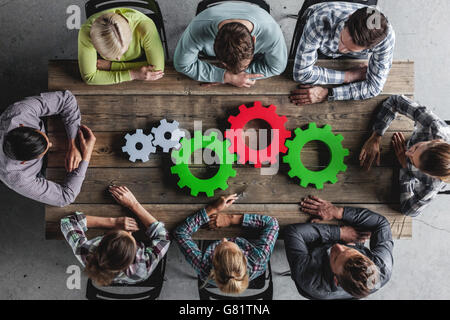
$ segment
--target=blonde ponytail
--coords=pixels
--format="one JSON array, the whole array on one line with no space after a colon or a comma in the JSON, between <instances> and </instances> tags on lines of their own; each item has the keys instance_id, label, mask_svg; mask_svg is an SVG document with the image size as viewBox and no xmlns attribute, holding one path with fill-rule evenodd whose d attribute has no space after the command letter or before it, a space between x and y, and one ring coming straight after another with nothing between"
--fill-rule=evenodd
<instances>
[{"instance_id":1,"label":"blonde ponytail","mask_svg":"<svg viewBox=\"0 0 450 320\"><path fill-rule=\"evenodd\" d=\"M95 48L100 55L109 60L115 60L122 55L128 50L132 37L131 29L125 17L117 13L110 12L102 15L95 20L91 27L90 34L91 40Z\"/></svg>"},{"instance_id":2,"label":"blonde ponytail","mask_svg":"<svg viewBox=\"0 0 450 320\"><path fill-rule=\"evenodd\" d=\"M209 279L213 279L216 283L218 288L224 293L237 294L241 293L248 288L249 280L249 276L247 270L247 259L241 250L236 250L232 248L221 246L220 245L214 250L213 267L206 283Z\"/></svg>"}]
</instances>

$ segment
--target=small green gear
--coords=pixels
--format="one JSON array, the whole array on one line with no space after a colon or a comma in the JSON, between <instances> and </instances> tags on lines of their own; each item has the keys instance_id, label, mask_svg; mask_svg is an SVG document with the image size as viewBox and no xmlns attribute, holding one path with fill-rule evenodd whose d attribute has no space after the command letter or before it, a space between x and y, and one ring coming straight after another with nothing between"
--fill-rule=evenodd
<instances>
[{"instance_id":1,"label":"small green gear","mask_svg":"<svg viewBox=\"0 0 450 320\"><path fill-rule=\"evenodd\" d=\"M201 131L195 131L193 140L184 138L180 141L181 147L179 150L173 150L172 155L175 165L171 167L171 172L179 176L178 186L182 188L186 186L190 188L192 196L198 196L199 192L204 192L209 197L214 196L214 192L219 188L225 191L228 187L227 180L231 177L236 177L236 171L232 166L236 159L236 155L229 152L228 150L231 144L229 140L223 141L219 140L217 132L213 132L206 136L202 135ZM209 149L214 151L219 160L219 168L214 177L207 179L202 179L198 178L191 173L189 169L189 163L192 153L200 149Z\"/></svg>"},{"instance_id":2,"label":"small green gear","mask_svg":"<svg viewBox=\"0 0 450 320\"><path fill-rule=\"evenodd\" d=\"M345 172L347 167L344 163L344 157L349 155L349 150L342 147L343 136L339 134L335 135L332 133L330 125L326 125L322 128L317 128L316 123L310 123L308 129L304 130L299 128L295 129L296 137L292 140L288 140L285 144L288 148L288 153L283 158L283 162L289 164L291 170L287 173L291 178L296 177L300 179L300 185L305 188L311 183L315 185L317 189L323 189L324 183L329 182L333 184L338 181L337 176L338 172ZM307 169L303 164L301 160L301 151L305 144L316 140L321 141L327 145L330 151L331 157L329 165L324 169L320 171L312 171Z\"/></svg>"}]
</instances>

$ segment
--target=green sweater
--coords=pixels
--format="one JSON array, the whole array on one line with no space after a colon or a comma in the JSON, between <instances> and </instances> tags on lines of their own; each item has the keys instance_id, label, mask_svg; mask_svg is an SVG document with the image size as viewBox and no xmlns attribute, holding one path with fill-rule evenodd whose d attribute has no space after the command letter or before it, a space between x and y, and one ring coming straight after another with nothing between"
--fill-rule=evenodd
<instances>
[{"instance_id":1,"label":"green sweater","mask_svg":"<svg viewBox=\"0 0 450 320\"><path fill-rule=\"evenodd\" d=\"M243 2L238 3L234 2L225 3L213 6L205 10L195 17L184 32L177 45L174 56L174 66L177 71L186 75L195 80L205 82L223 82L225 70L207 62L198 59L199 52L203 52L210 56L215 56L214 47L214 43L218 30L218 26L222 21L230 19L242 19L250 21L254 27L251 34L256 38L255 47L255 58L246 71L246 72L256 74L263 74L265 78L281 74L285 70L288 56L285 40L279 25L266 11L255 5Z\"/></svg>"},{"instance_id":2,"label":"green sweater","mask_svg":"<svg viewBox=\"0 0 450 320\"><path fill-rule=\"evenodd\" d=\"M164 70L165 63L163 47L156 27L153 21L144 14L136 10L125 8L117 8L100 12L91 16L83 25L80 30L78 40L78 57L80 72L83 79L87 84L98 85L102 85L115 84L131 80L130 70L149 65L154 65L156 70ZM91 27L96 18L108 12L114 12L122 14L128 20L132 33L132 39L129 48L119 61L112 61L111 67L111 71L97 70L97 52L91 41L90 34ZM132 62L128 62L142 57L145 52L146 61Z\"/></svg>"}]
</instances>

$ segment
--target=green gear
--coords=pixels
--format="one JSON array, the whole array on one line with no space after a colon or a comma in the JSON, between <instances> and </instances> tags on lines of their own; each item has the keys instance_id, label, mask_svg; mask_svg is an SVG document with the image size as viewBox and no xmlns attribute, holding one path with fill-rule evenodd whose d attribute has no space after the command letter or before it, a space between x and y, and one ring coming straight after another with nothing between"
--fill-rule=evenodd
<instances>
[{"instance_id":1,"label":"green gear","mask_svg":"<svg viewBox=\"0 0 450 320\"><path fill-rule=\"evenodd\" d=\"M342 147L343 136L339 134L335 135L332 133L330 125L326 125L322 128L317 128L316 123L310 123L308 130L303 130L299 128L295 129L296 137L292 140L288 140L285 144L288 149L287 155L283 157L283 162L288 163L291 169L288 174L291 178L296 177L300 179L300 185L305 188L310 184L315 184L316 189L323 189L324 183L329 182L333 184L338 182L337 175L340 171L345 172L347 167L344 163L344 157L349 155L349 150ZM301 160L301 151L305 144L316 140L321 141L327 145L330 151L331 157L329 165L324 169L320 171L312 171L307 169L303 164Z\"/></svg>"},{"instance_id":2,"label":"green gear","mask_svg":"<svg viewBox=\"0 0 450 320\"><path fill-rule=\"evenodd\" d=\"M171 155L176 164L171 168L171 172L179 176L178 186L182 188L186 186L190 188L192 196L198 196L199 192L205 192L208 197L214 196L214 192L219 188L225 191L228 187L227 180L231 177L236 177L236 171L231 167L236 159L236 154L231 154L228 150L231 144L229 140L223 141L219 141L217 132L213 132L207 136L202 135L201 131L195 131L193 140L184 138L180 141L181 147L179 150L173 150ZM209 149L214 151L219 160L219 169L214 177L207 179L202 179L198 178L191 173L189 169L189 163L192 153L200 149Z\"/></svg>"}]
</instances>

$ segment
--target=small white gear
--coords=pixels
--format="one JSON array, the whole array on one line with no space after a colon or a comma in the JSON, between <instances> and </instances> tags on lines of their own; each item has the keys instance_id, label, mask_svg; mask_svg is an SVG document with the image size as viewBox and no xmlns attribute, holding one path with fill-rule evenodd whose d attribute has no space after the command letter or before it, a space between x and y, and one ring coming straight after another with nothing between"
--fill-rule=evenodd
<instances>
[{"instance_id":1,"label":"small white gear","mask_svg":"<svg viewBox=\"0 0 450 320\"><path fill-rule=\"evenodd\" d=\"M179 129L179 124L176 120L171 123L166 120L167 119L162 119L159 126L152 128L152 132L154 136L153 146L160 146L165 153L169 152L173 148L177 150L181 147L179 140L185 136L185 132ZM168 139L164 136L169 132L172 136Z\"/></svg>"},{"instance_id":2,"label":"small white gear","mask_svg":"<svg viewBox=\"0 0 450 320\"><path fill-rule=\"evenodd\" d=\"M136 160L140 160L143 162L149 161L149 157L151 153L156 153L156 148L152 145L153 138L152 134L146 135L144 134L142 129L137 129L135 134L128 134L125 136L126 144L122 149L123 152L127 152L130 155L129 160L136 163ZM142 146L142 148L138 150L136 146L139 142Z\"/></svg>"}]
</instances>

